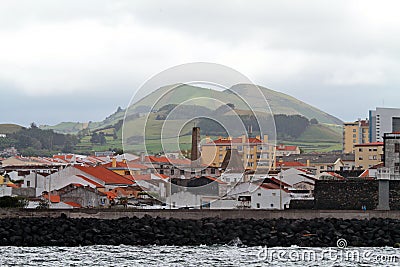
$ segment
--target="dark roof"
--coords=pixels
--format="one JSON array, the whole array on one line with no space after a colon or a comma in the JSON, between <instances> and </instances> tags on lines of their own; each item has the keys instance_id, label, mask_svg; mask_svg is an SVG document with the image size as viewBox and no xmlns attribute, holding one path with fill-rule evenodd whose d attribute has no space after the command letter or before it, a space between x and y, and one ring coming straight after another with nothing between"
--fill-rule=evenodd
<instances>
[{"instance_id":1,"label":"dark roof","mask_svg":"<svg viewBox=\"0 0 400 267\"><path fill-rule=\"evenodd\" d=\"M285 162L300 162L304 164L307 164L307 160L309 160L311 164L314 163L332 163L336 162L337 159L341 158L341 154L335 153L306 153L308 154L293 155L283 156L282 159Z\"/></svg>"},{"instance_id":2,"label":"dark roof","mask_svg":"<svg viewBox=\"0 0 400 267\"><path fill-rule=\"evenodd\" d=\"M353 153L346 153L344 154L343 154L340 156L343 161L355 161L355 154Z\"/></svg>"},{"instance_id":3,"label":"dark roof","mask_svg":"<svg viewBox=\"0 0 400 267\"><path fill-rule=\"evenodd\" d=\"M226 152L223 162L221 164L221 169L226 170L228 170L229 172L236 173L234 172L242 173L244 170L243 163L237 149L228 149Z\"/></svg>"}]
</instances>

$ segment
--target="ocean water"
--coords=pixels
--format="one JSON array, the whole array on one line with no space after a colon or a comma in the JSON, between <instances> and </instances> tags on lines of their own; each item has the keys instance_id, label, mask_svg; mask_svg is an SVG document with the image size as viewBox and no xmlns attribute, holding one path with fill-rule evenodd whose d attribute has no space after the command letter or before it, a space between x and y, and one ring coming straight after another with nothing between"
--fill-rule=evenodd
<instances>
[{"instance_id":1,"label":"ocean water","mask_svg":"<svg viewBox=\"0 0 400 267\"><path fill-rule=\"evenodd\" d=\"M293 247L287 248L245 247L229 246L186 246L182 247L174 246L93 246L71 247L14 247L2 247L0 255L0 266L130 266L400 266L400 249L388 248L307 248Z\"/></svg>"}]
</instances>

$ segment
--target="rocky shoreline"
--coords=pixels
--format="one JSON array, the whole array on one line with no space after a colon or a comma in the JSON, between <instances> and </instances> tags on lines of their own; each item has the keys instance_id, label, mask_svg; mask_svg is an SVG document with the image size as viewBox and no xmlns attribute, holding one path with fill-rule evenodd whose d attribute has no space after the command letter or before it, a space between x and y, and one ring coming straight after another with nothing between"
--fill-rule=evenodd
<instances>
[{"instance_id":1,"label":"rocky shoreline","mask_svg":"<svg viewBox=\"0 0 400 267\"><path fill-rule=\"evenodd\" d=\"M242 244L248 246L288 246L295 245L309 247L336 247L338 239L345 239L348 246L367 247L400 246L400 220L376 218L361 220L347 220L332 218L319 218L310 220L298 219L232 219L206 218L199 220L187 220L146 216L111 220L87 218L72 219L63 214L60 218L12 218L0 219L0 246L73 246L96 245L187 245Z\"/></svg>"}]
</instances>

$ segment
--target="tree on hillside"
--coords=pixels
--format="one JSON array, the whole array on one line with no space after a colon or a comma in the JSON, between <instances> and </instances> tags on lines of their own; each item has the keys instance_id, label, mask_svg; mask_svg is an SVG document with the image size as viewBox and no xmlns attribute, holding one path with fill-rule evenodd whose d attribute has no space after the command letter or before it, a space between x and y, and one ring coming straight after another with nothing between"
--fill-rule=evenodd
<instances>
[{"instance_id":1,"label":"tree on hillside","mask_svg":"<svg viewBox=\"0 0 400 267\"><path fill-rule=\"evenodd\" d=\"M313 125L315 125L319 123L317 119L314 118L310 120L310 124Z\"/></svg>"}]
</instances>

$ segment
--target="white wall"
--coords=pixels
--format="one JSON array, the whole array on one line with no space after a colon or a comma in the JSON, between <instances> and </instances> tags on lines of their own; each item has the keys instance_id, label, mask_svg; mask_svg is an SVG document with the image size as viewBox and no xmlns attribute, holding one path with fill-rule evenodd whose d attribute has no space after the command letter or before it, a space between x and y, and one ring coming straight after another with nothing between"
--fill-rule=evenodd
<instances>
[{"instance_id":1,"label":"white wall","mask_svg":"<svg viewBox=\"0 0 400 267\"><path fill-rule=\"evenodd\" d=\"M0 197L7 196L12 196L12 189L11 187L7 187L7 185L1 185L0 188Z\"/></svg>"},{"instance_id":2,"label":"white wall","mask_svg":"<svg viewBox=\"0 0 400 267\"><path fill-rule=\"evenodd\" d=\"M184 207L189 207L200 208L201 202L201 195L195 195L189 192L186 192L183 191L175 193L172 196L167 198L167 202L169 206L170 202L173 209L174 207L174 202L175 204L175 208Z\"/></svg>"}]
</instances>

